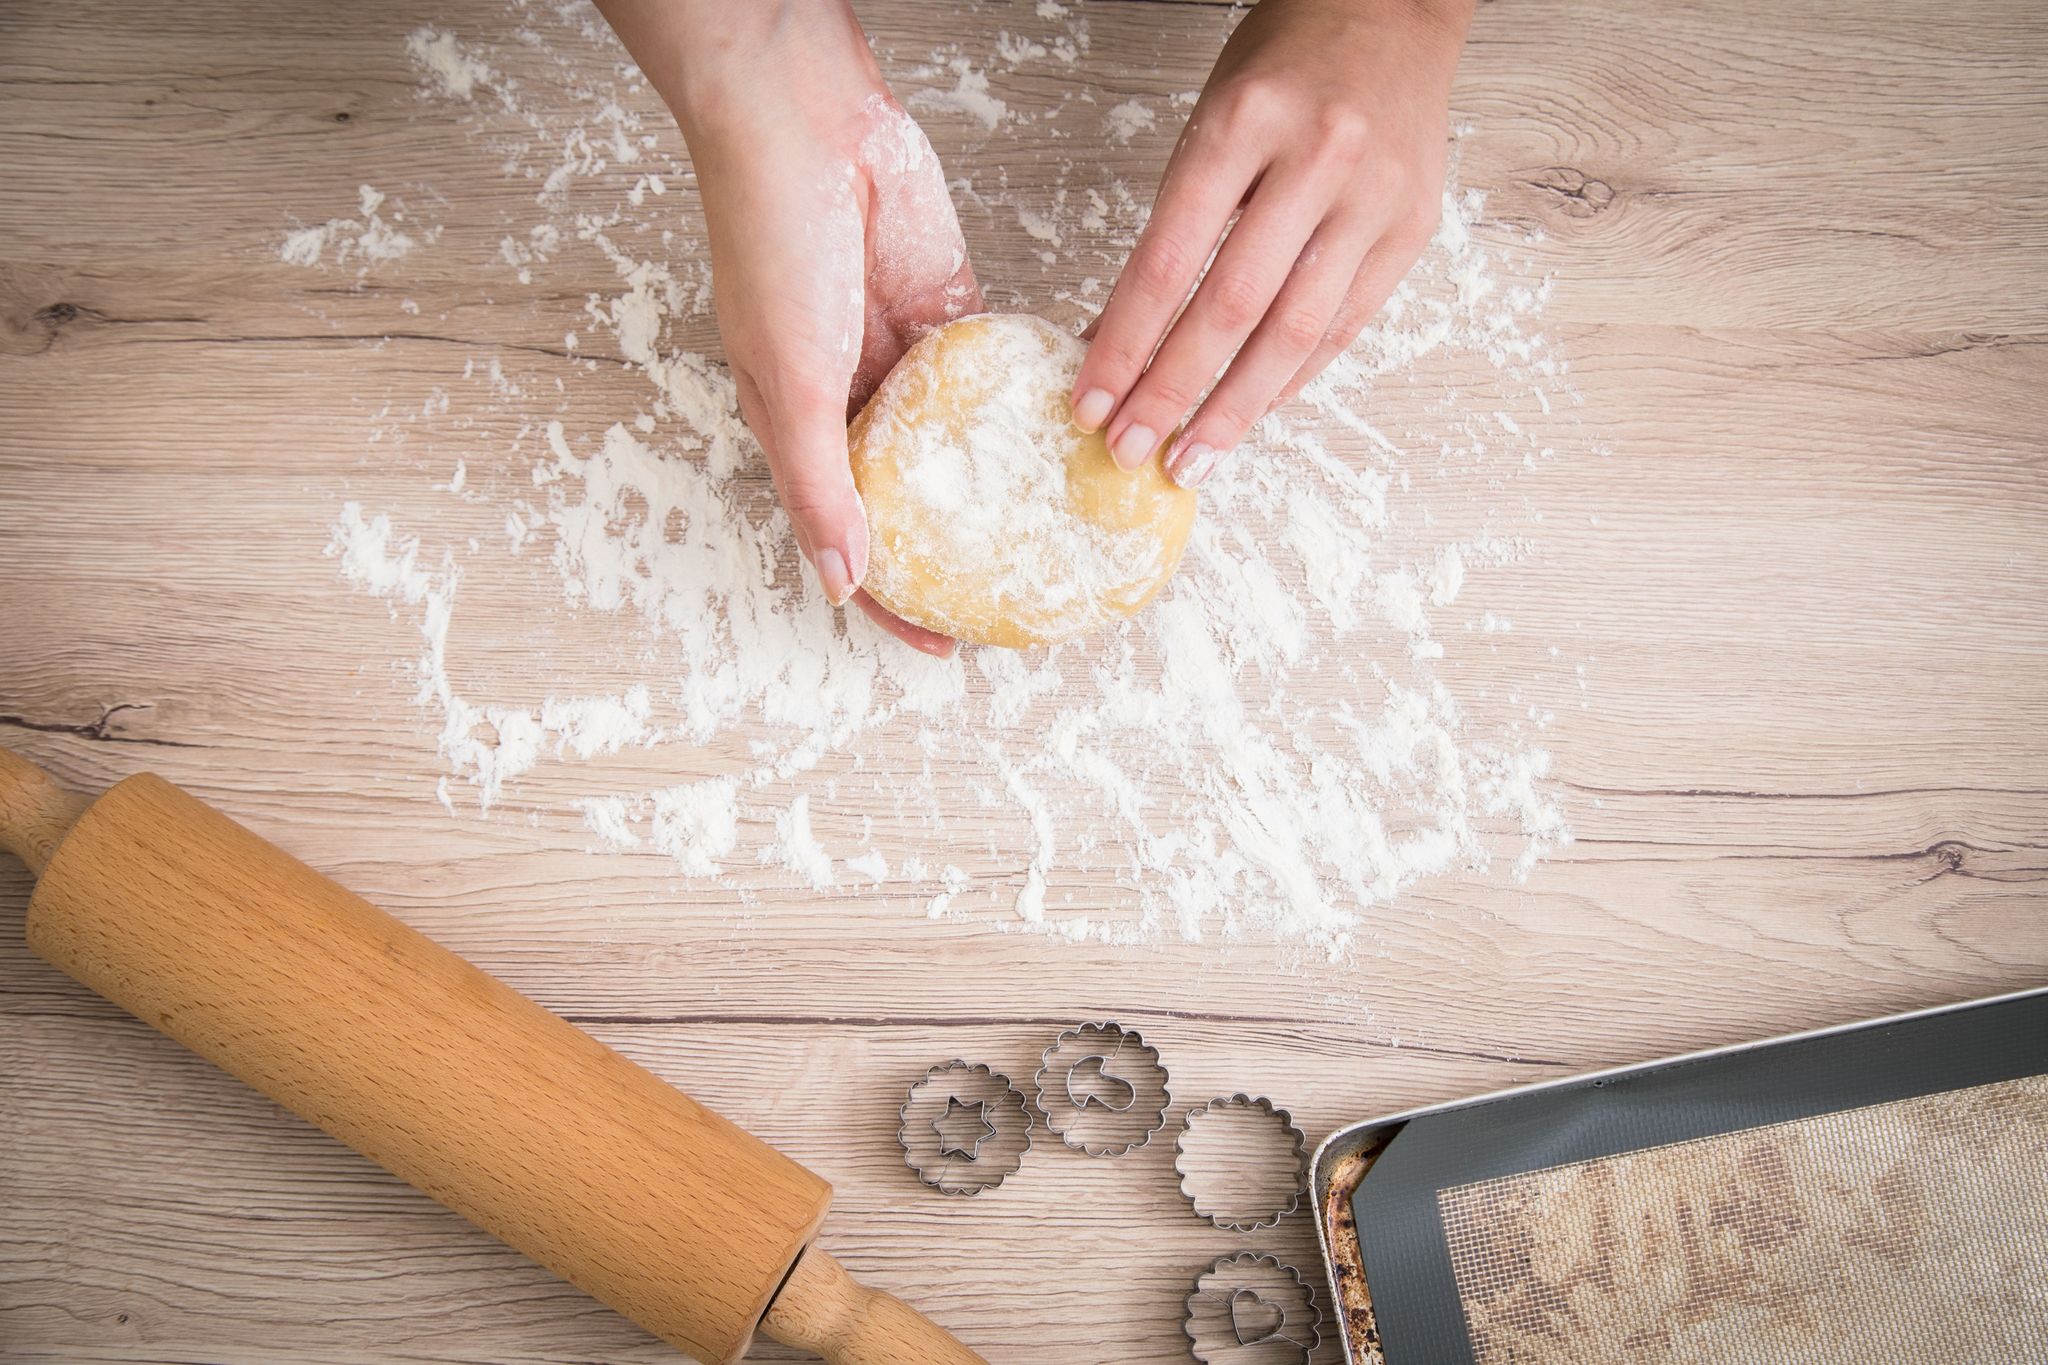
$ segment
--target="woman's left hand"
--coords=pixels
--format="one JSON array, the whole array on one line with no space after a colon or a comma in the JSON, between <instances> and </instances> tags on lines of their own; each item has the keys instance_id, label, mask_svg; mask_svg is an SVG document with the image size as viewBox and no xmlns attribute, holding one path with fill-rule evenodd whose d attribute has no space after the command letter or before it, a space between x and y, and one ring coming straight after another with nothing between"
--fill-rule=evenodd
<instances>
[{"instance_id":1,"label":"woman's left hand","mask_svg":"<svg viewBox=\"0 0 2048 1365\"><path fill-rule=\"evenodd\" d=\"M1153 455L1214 379L1215 385L1166 454L1167 471L1184 486L1198 485L1266 412L1292 396L1356 337L1419 256L1439 221L1447 150L1448 91L1470 15L1471 0L1264 0L1230 37L1170 159L1149 223L1105 307L1072 394L1075 422L1085 430L1104 428L1118 464L1134 469Z\"/></svg>"}]
</instances>

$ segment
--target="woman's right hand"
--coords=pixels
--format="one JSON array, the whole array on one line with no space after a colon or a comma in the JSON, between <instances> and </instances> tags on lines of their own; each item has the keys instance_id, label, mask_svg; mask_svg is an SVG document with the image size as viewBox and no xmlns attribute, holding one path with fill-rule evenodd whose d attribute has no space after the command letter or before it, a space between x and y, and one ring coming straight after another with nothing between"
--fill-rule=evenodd
<instances>
[{"instance_id":1,"label":"woman's right hand","mask_svg":"<svg viewBox=\"0 0 2048 1365\"><path fill-rule=\"evenodd\" d=\"M708 226L719 327L745 416L761 445L800 546L834 605L853 599L894 635L931 654L950 654L953 641L897 619L859 590L869 554L865 514L849 468L846 422L916 337L932 326L981 309L981 300L938 160L922 132L888 93L857 23L842 4L708 6L699 0L604 0L600 7L679 120L695 165Z\"/></svg>"}]
</instances>

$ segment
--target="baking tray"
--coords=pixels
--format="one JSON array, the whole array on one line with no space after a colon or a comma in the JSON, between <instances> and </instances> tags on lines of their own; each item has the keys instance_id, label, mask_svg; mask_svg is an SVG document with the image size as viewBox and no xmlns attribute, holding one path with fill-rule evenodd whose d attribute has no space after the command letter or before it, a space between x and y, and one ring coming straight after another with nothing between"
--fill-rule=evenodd
<instances>
[{"instance_id":1,"label":"baking tray","mask_svg":"<svg viewBox=\"0 0 2048 1365\"><path fill-rule=\"evenodd\" d=\"M2048 1072L2048 986L1521 1086L1448 1103L1419 1107L1342 1128L1318 1146L1310 1166L1316 1225L1332 1299L1340 1302L1327 1208L1332 1167L1371 1146L1384 1146L1377 1161L1388 1161L1408 1125L1427 1120L1429 1141L1415 1143L1406 1164L1421 1181L1389 1175L1389 1188L1405 1191L1406 1209L1353 1197L1363 1237L1376 1241L1385 1279L1368 1274L1386 1365L1470 1365L1477 1358L1453 1283L1448 1235L1415 1204L1415 1193L1434 1182L1437 1193L1520 1173L1538 1173L1806 1119ZM1346 1361L1363 1364L1347 1331L1341 1335ZM1368 1214L1394 1216L1369 1229ZM2030 1227L2034 1239L2048 1238L2048 1228ZM2027 1254L2047 1266L2034 1241Z\"/></svg>"}]
</instances>

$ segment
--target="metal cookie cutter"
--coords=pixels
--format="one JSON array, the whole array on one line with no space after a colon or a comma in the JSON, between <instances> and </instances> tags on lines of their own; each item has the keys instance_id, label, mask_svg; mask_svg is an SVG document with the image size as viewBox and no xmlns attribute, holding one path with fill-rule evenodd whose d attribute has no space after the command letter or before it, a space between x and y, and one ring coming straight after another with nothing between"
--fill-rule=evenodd
<instances>
[{"instance_id":1,"label":"metal cookie cutter","mask_svg":"<svg viewBox=\"0 0 2048 1365\"><path fill-rule=\"evenodd\" d=\"M1307 1365L1320 1342L1321 1311L1312 1292L1296 1270L1269 1256L1245 1252L1219 1259L1196 1279L1187 1301L1184 1327L1196 1359L1206 1365Z\"/></svg>"},{"instance_id":2,"label":"metal cookie cutter","mask_svg":"<svg viewBox=\"0 0 2048 1365\"><path fill-rule=\"evenodd\" d=\"M1031 1144L1032 1113L1024 1095L1007 1077L983 1065L957 1060L932 1067L910 1090L899 1112L899 1140L908 1166L922 1183L947 1195L971 1196L998 1186L1019 1167Z\"/></svg>"},{"instance_id":3,"label":"metal cookie cutter","mask_svg":"<svg viewBox=\"0 0 2048 1365\"><path fill-rule=\"evenodd\" d=\"M1158 1054L1138 1033L1111 1022L1085 1024L1062 1033L1045 1051L1035 1079L1038 1106L1049 1128L1071 1147L1096 1156L1117 1156L1141 1145L1163 1126L1170 1101L1169 1076Z\"/></svg>"},{"instance_id":4,"label":"metal cookie cutter","mask_svg":"<svg viewBox=\"0 0 2048 1365\"><path fill-rule=\"evenodd\" d=\"M1307 1188L1309 1166L1306 1136L1288 1113L1266 1098L1240 1092L1189 1110L1175 1144L1175 1166L1181 1189L1198 1214L1220 1228L1244 1233L1273 1227L1297 1209ZM1284 1171L1271 1162L1276 1145L1287 1153Z\"/></svg>"}]
</instances>

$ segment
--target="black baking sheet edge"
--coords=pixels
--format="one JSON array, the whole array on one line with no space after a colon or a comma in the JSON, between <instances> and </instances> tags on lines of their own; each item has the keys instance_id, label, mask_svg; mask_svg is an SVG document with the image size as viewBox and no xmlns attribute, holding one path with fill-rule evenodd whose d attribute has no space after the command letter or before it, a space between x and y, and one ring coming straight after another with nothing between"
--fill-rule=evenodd
<instances>
[{"instance_id":1,"label":"black baking sheet edge","mask_svg":"<svg viewBox=\"0 0 2048 1365\"><path fill-rule=\"evenodd\" d=\"M1415 1117L1393 1138L1352 1198L1387 1365L1474 1365L1474 1357L1436 1201L1439 1191L1472 1183L1777 1123L2048 1072L2048 994L2031 994L1886 1022L1611 1074Z\"/></svg>"}]
</instances>

